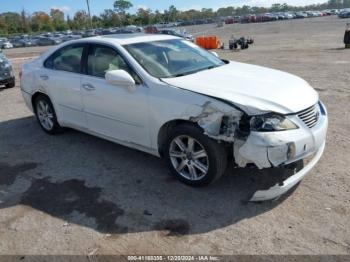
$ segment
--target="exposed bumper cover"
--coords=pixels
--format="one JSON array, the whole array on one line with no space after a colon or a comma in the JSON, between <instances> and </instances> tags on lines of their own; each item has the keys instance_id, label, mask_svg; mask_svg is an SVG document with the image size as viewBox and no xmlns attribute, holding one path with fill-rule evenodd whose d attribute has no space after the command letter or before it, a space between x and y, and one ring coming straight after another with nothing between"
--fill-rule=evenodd
<instances>
[{"instance_id":1,"label":"exposed bumper cover","mask_svg":"<svg viewBox=\"0 0 350 262\"><path fill-rule=\"evenodd\" d=\"M284 181L283 180L283 185L281 186L277 184L269 189L267 190L260 190L256 192L250 200L251 201L263 201L275 199L285 193L293 187L305 177L316 164L319 161L323 154L325 147L325 141L320 148L319 148L314 157L307 165L298 172Z\"/></svg>"}]
</instances>

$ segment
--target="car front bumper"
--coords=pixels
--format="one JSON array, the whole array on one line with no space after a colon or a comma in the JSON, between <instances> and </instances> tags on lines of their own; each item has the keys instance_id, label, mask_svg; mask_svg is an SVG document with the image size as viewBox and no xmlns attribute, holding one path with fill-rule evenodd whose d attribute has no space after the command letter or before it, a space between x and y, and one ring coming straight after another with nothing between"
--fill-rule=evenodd
<instances>
[{"instance_id":1,"label":"car front bumper","mask_svg":"<svg viewBox=\"0 0 350 262\"><path fill-rule=\"evenodd\" d=\"M284 194L301 181L311 170L317 163L319 161L323 154L325 147L325 141L320 148L318 150L314 157L308 164L295 174L284 181L282 185L278 184L274 186L267 190L260 190L254 193L253 197L249 200L253 202L272 200L275 199Z\"/></svg>"},{"instance_id":2,"label":"car front bumper","mask_svg":"<svg viewBox=\"0 0 350 262\"><path fill-rule=\"evenodd\" d=\"M270 189L256 192L251 199L251 201L261 201L274 199L285 193L299 182L316 164L320 159L324 151L328 126L328 118L325 106L320 101L319 105L320 109L320 114L318 122L314 127L310 128L304 124L300 118L296 115L288 116L288 118L298 125L298 129L274 132L251 132L247 140L235 144L234 151L235 160L238 165L243 167L248 163L253 163L259 168L282 167L314 155L313 159L302 169L287 179L281 184L278 183Z\"/></svg>"},{"instance_id":3,"label":"car front bumper","mask_svg":"<svg viewBox=\"0 0 350 262\"><path fill-rule=\"evenodd\" d=\"M0 76L0 85L8 85L6 84L14 83L15 81L15 77L1 78Z\"/></svg>"}]
</instances>

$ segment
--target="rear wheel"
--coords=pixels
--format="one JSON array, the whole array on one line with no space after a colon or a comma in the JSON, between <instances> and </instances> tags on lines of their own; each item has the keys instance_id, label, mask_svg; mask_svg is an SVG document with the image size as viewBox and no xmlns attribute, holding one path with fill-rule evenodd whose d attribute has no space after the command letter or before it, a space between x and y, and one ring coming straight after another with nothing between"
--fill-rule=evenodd
<instances>
[{"instance_id":1,"label":"rear wheel","mask_svg":"<svg viewBox=\"0 0 350 262\"><path fill-rule=\"evenodd\" d=\"M56 134L59 130L60 132L61 128L57 121L56 113L55 112L52 104L50 100L47 96L41 95L35 99L34 107L35 105L35 113L39 123L41 127L46 133L51 134Z\"/></svg>"},{"instance_id":2,"label":"rear wheel","mask_svg":"<svg viewBox=\"0 0 350 262\"><path fill-rule=\"evenodd\" d=\"M168 138L165 152L165 156L172 173L180 180L186 184L193 186L205 186L217 180L225 171L227 164L227 156L226 151L223 145L203 134L203 132L199 127L189 124L184 124L173 128Z\"/></svg>"}]
</instances>

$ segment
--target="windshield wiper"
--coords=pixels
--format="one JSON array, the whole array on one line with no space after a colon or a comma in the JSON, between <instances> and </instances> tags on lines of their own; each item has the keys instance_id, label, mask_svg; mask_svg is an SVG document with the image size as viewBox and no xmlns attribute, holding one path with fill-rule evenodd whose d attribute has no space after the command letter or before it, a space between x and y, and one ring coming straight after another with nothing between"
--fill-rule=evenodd
<instances>
[{"instance_id":1,"label":"windshield wiper","mask_svg":"<svg viewBox=\"0 0 350 262\"><path fill-rule=\"evenodd\" d=\"M208 70L209 70L220 66L218 65L215 66L213 65L199 69L194 70L192 71L179 73L173 76L174 77L179 77L187 75L196 73L201 71Z\"/></svg>"},{"instance_id":2,"label":"windshield wiper","mask_svg":"<svg viewBox=\"0 0 350 262\"><path fill-rule=\"evenodd\" d=\"M210 66L206 68L205 69L209 70L215 68L219 66L212 66L214 65Z\"/></svg>"}]
</instances>

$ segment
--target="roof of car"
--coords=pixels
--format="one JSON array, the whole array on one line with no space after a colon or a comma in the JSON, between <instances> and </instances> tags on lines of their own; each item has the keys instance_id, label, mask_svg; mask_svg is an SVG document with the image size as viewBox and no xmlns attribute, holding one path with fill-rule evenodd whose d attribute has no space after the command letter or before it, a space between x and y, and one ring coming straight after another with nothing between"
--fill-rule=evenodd
<instances>
[{"instance_id":1,"label":"roof of car","mask_svg":"<svg viewBox=\"0 0 350 262\"><path fill-rule=\"evenodd\" d=\"M93 40L102 40L113 43L117 43L121 45L125 45L130 44L145 42L158 41L174 39L179 39L179 37L169 35L155 34L154 34L132 33L134 34L117 34L101 36L93 37L85 39L86 40L90 39Z\"/></svg>"}]
</instances>

